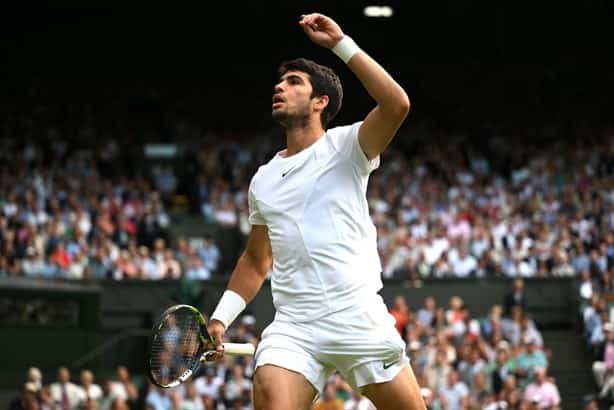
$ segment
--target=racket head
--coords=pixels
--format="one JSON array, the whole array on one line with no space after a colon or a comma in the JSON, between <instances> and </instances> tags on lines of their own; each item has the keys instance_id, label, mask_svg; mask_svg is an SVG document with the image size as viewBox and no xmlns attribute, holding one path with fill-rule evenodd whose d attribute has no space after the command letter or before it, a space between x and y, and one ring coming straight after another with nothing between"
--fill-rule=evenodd
<instances>
[{"instance_id":1,"label":"racket head","mask_svg":"<svg viewBox=\"0 0 614 410\"><path fill-rule=\"evenodd\" d=\"M169 388L177 386L185 381L198 369L208 338L206 334L206 321L200 312L193 306L182 304L173 306L164 311L152 329L151 345L148 363L148 376L152 383L163 388Z\"/></svg>"}]
</instances>

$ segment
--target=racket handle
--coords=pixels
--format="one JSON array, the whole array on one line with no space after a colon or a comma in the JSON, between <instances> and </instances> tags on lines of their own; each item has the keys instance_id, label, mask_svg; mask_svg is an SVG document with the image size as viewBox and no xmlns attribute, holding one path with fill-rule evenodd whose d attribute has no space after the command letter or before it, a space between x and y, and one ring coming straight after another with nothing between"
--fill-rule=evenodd
<instances>
[{"instance_id":1,"label":"racket handle","mask_svg":"<svg viewBox=\"0 0 614 410\"><path fill-rule=\"evenodd\" d=\"M253 355L255 352L255 346L251 343L224 343L224 353L231 355Z\"/></svg>"}]
</instances>

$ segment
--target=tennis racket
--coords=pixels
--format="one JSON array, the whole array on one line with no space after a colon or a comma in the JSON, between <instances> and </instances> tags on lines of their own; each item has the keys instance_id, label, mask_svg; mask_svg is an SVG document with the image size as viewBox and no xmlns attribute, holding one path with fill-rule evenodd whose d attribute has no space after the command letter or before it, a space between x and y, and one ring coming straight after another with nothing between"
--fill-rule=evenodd
<instances>
[{"instance_id":1,"label":"tennis racket","mask_svg":"<svg viewBox=\"0 0 614 410\"><path fill-rule=\"evenodd\" d=\"M150 380L156 385L163 388L169 388L177 386L186 381L198 368L202 362L214 359L217 351L209 349L211 339L206 330L206 321L202 314L193 306L182 304L170 307L160 317L153 329L148 367ZM252 343L223 343L224 353L232 355L254 355L255 347Z\"/></svg>"}]
</instances>

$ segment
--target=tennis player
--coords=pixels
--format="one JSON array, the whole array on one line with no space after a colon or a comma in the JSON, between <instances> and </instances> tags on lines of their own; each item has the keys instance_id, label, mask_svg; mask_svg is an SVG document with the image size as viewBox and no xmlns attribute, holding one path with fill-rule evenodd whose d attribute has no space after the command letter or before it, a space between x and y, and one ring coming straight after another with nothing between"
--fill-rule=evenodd
<instances>
[{"instance_id":1,"label":"tennis player","mask_svg":"<svg viewBox=\"0 0 614 410\"><path fill-rule=\"evenodd\" d=\"M287 147L258 169L251 182L248 195L251 230L246 247L233 272L227 288L212 315L208 330L221 354L224 331L258 292L272 266L271 288L276 312L275 319L264 331L256 352L256 371L254 379L254 403L256 409L308 409L332 372L337 369L350 384L372 400L379 410L423 409L424 405L401 338L378 292L381 288L381 265L376 247L376 232L370 218L366 196L368 177L379 165L379 155L390 142L409 111L409 101L405 92L384 69L357 46L331 18L317 13L302 16L299 25L313 42L336 53L359 79L378 105L361 122L325 130L328 124L341 108L342 89L338 76L330 69L305 59L297 59L281 64L279 81L274 88L271 116L286 129Z\"/></svg>"}]
</instances>

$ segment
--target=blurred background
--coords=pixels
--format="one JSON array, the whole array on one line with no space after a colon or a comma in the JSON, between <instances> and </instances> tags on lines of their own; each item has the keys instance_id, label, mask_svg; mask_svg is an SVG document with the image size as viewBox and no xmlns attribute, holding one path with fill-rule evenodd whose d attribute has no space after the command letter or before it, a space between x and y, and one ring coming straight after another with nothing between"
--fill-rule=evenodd
<instances>
[{"instance_id":1,"label":"blurred background","mask_svg":"<svg viewBox=\"0 0 614 410\"><path fill-rule=\"evenodd\" d=\"M165 308L177 302L194 304L207 314L213 310L248 234L246 191L252 174L286 144L282 132L270 119L270 100L279 62L301 56L333 67L343 80L346 100L332 127L361 120L374 104L346 67L331 53L310 43L298 26L299 15L316 10L329 15L406 88L413 110L370 179L368 197L384 269L384 297L404 339L427 404L432 409L610 408L614 383L614 331L611 307L614 283L614 78L610 26L613 4L605 1L563 1L555 4L459 0L426 2L298 1L228 2L196 5L77 2L14 6L0 16L0 352L0 406L12 409L188 410L249 408L254 364L249 358L205 366L192 382L173 392L151 388L144 375L150 326ZM256 341L274 314L268 284L230 330L230 341ZM335 374L315 409L371 409L371 405ZM388 6L392 16L367 17L365 6Z\"/></svg>"}]
</instances>

